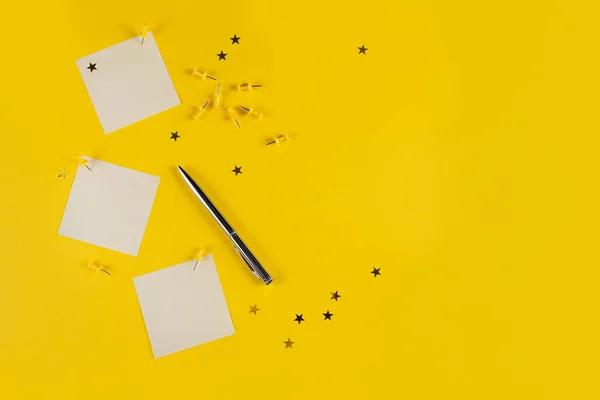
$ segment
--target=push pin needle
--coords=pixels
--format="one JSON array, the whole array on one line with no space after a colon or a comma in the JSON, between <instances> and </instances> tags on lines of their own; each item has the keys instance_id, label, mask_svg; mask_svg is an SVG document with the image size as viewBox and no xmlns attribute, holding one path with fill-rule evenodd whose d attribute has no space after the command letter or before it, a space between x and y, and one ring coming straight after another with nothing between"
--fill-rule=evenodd
<instances>
[{"instance_id":1,"label":"push pin needle","mask_svg":"<svg viewBox=\"0 0 600 400\"><path fill-rule=\"evenodd\" d=\"M243 83L238 85L238 91L242 92L245 91L251 91L256 88L260 88L263 86L260 84Z\"/></svg>"},{"instance_id":2,"label":"push pin needle","mask_svg":"<svg viewBox=\"0 0 600 400\"><path fill-rule=\"evenodd\" d=\"M214 96L213 107L217 108L221 106L221 102L222 96L220 92L220 82L218 85L216 94Z\"/></svg>"},{"instance_id":3,"label":"push pin needle","mask_svg":"<svg viewBox=\"0 0 600 400\"><path fill-rule=\"evenodd\" d=\"M257 119L261 119L263 115L261 112L255 111L257 110L253 107L249 108L244 106L240 106L240 108L241 108L247 112L247 115L255 117Z\"/></svg>"},{"instance_id":4,"label":"push pin needle","mask_svg":"<svg viewBox=\"0 0 600 400\"><path fill-rule=\"evenodd\" d=\"M215 80L216 82L216 78L213 77L206 74L208 73L204 72L199 71L201 70L196 69L194 69L192 74L195 76L204 80L208 79Z\"/></svg>"},{"instance_id":5,"label":"push pin needle","mask_svg":"<svg viewBox=\"0 0 600 400\"><path fill-rule=\"evenodd\" d=\"M103 265L101 265L95 260L94 260L89 263L88 264L89 267L93 268L96 272L97 275L99 272L103 272L108 275L111 276L111 274L103 268Z\"/></svg>"},{"instance_id":6,"label":"push pin needle","mask_svg":"<svg viewBox=\"0 0 600 400\"><path fill-rule=\"evenodd\" d=\"M74 157L77 161L79 165L84 166L89 170L92 171L92 169L88 164L88 160L83 158L80 154L76 154Z\"/></svg>"},{"instance_id":7,"label":"push pin needle","mask_svg":"<svg viewBox=\"0 0 600 400\"><path fill-rule=\"evenodd\" d=\"M210 100L206 100L206 101L202 107L198 107L198 109L194 115L193 114L193 119L196 120L200 118L206 111L206 106L208 105L209 101Z\"/></svg>"},{"instance_id":8,"label":"push pin needle","mask_svg":"<svg viewBox=\"0 0 600 400\"><path fill-rule=\"evenodd\" d=\"M278 136L266 143L266 145L280 144L282 142L289 140L289 138L287 135L283 134Z\"/></svg>"},{"instance_id":9,"label":"push pin needle","mask_svg":"<svg viewBox=\"0 0 600 400\"><path fill-rule=\"evenodd\" d=\"M194 254L194 260L196 260L196 262L193 268L193 272L196 269L198 262L202 261L202 260L208 253L208 251L204 248L200 249Z\"/></svg>"},{"instance_id":10,"label":"push pin needle","mask_svg":"<svg viewBox=\"0 0 600 400\"><path fill-rule=\"evenodd\" d=\"M142 39L141 43L142 45L144 44L144 40L148 37L149 26L145 24L143 24L142 27L141 35Z\"/></svg>"},{"instance_id":11,"label":"push pin needle","mask_svg":"<svg viewBox=\"0 0 600 400\"><path fill-rule=\"evenodd\" d=\"M236 124L238 128L242 128L241 127L237 118L237 114L233 108L229 107L228 106L227 110L230 120Z\"/></svg>"},{"instance_id":12,"label":"push pin needle","mask_svg":"<svg viewBox=\"0 0 600 400\"><path fill-rule=\"evenodd\" d=\"M145 41L148 37L148 31L150 28L148 25L144 24L142 26L142 32L140 32L140 36L142 37L142 46L144 43L144 39Z\"/></svg>"}]
</instances>

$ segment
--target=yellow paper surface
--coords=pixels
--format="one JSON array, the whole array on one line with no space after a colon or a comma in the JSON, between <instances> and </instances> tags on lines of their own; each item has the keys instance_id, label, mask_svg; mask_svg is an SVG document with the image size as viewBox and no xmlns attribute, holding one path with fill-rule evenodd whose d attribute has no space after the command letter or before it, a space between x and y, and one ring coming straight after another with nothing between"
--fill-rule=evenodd
<instances>
[{"instance_id":1,"label":"yellow paper surface","mask_svg":"<svg viewBox=\"0 0 600 400\"><path fill-rule=\"evenodd\" d=\"M597 5L590 1L455 1L283 2L113 1L60 1L44 4L14 3L0 27L3 47L1 82L0 311L0 398L69 398L351 399L574 399L597 398L598 322L598 228ZM188 260L198 247L208 247L214 256L237 335L157 360L153 359L131 278ZM139 256L135 258L56 235L77 166L71 155L78 153L162 177ZM137 35L143 22L151 27L183 105L109 135L103 133L74 60ZM255 282L225 237L184 186L174 167L178 164L188 167L276 279L270 288ZM213 110L198 122L191 119L194 109L214 94L214 83L191 78L191 69L200 68L227 85L250 81L264 84L264 90L248 93L223 92L223 103L262 107L266 115L261 122L241 118L242 130ZM293 136L287 144L265 147L264 141L283 132ZM98 276L85 265L96 258L113 274ZM337 303L329 299L336 289L342 296ZM294 323L295 314L304 314L305 323ZM217 61L220 50L228 54L227 61ZM241 38L239 45L230 45L234 33ZM242 175L233 175L233 166L242 166ZM287 338L295 342L292 350L284 348ZM331 321L322 321L327 310L334 314ZM376 279L369 272L375 267L382 269ZM260 309L256 316L248 311L255 303ZM366 56L357 53L363 43L368 49ZM168 138L176 131L180 136L176 143ZM66 180L57 176L66 167Z\"/></svg>"}]
</instances>

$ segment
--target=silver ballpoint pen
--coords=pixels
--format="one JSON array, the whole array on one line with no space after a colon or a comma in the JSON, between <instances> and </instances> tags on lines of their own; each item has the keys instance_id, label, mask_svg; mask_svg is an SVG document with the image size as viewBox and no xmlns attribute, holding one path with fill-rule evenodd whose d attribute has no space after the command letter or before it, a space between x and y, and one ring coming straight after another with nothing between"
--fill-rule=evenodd
<instances>
[{"instance_id":1,"label":"silver ballpoint pen","mask_svg":"<svg viewBox=\"0 0 600 400\"><path fill-rule=\"evenodd\" d=\"M272 278L242 240L233 228L195 181L190 176L181 166L177 167L184 180L212 216L226 233L232 242L235 248L251 271L257 278L262 280L268 286L273 280Z\"/></svg>"}]
</instances>

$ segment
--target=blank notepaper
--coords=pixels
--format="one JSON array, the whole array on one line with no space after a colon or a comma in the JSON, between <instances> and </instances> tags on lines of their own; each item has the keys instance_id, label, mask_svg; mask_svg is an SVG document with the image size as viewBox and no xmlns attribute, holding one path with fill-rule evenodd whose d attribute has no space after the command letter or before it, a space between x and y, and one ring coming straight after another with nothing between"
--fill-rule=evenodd
<instances>
[{"instance_id":1,"label":"blank notepaper","mask_svg":"<svg viewBox=\"0 0 600 400\"><path fill-rule=\"evenodd\" d=\"M234 334L234 329L212 256L207 256L194 267L196 261L190 261L134 278L134 283L147 331L155 358L157 358L183 350L214 340Z\"/></svg>"},{"instance_id":2,"label":"blank notepaper","mask_svg":"<svg viewBox=\"0 0 600 400\"><path fill-rule=\"evenodd\" d=\"M59 230L59 234L71 238L135 256L138 254L159 182L159 178L154 176L98 160L89 159L90 172L84 165L78 168Z\"/></svg>"},{"instance_id":3,"label":"blank notepaper","mask_svg":"<svg viewBox=\"0 0 600 400\"><path fill-rule=\"evenodd\" d=\"M178 105L180 101L152 33L150 31L142 46L140 37L133 38L77 60L77 65L104 131L107 134Z\"/></svg>"}]
</instances>

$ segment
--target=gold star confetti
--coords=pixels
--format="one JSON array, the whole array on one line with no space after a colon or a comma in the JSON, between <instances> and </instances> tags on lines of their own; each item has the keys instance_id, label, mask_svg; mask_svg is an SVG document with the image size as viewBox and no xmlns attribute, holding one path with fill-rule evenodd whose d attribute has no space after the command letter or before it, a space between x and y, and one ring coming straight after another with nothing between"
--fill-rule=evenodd
<instances>
[{"instance_id":1,"label":"gold star confetti","mask_svg":"<svg viewBox=\"0 0 600 400\"><path fill-rule=\"evenodd\" d=\"M285 342L285 348L294 348L292 347L295 342L291 341L291 338L288 338L288 340L283 342L284 344Z\"/></svg>"},{"instance_id":2,"label":"gold star confetti","mask_svg":"<svg viewBox=\"0 0 600 400\"><path fill-rule=\"evenodd\" d=\"M67 173L65 169L64 168L58 171L58 176L59 178L63 178L66 179L66 177Z\"/></svg>"},{"instance_id":3,"label":"gold star confetti","mask_svg":"<svg viewBox=\"0 0 600 400\"><path fill-rule=\"evenodd\" d=\"M259 310L260 311L261 310L257 307L256 303L254 306L250 306L250 310L249 312L254 314L255 316Z\"/></svg>"}]
</instances>

